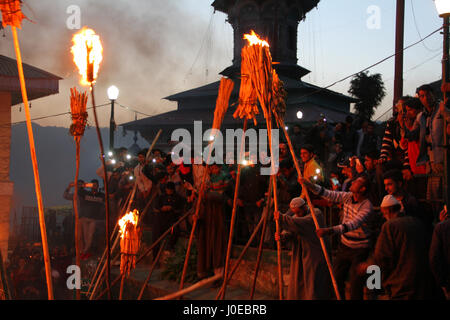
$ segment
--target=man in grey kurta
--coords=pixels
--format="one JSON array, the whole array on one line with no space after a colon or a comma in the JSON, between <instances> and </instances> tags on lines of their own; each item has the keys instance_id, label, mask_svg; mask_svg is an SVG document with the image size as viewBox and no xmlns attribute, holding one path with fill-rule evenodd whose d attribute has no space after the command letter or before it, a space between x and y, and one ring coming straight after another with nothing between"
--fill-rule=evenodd
<instances>
[{"instance_id":1,"label":"man in grey kurta","mask_svg":"<svg viewBox=\"0 0 450 320\"><path fill-rule=\"evenodd\" d=\"M279 214L280 227L285 230L281 235L281 239L288 239L292 240L292 251L289 282L287 300L319 300L332 299L334 295L330 276L320 243L315 231L316 229L309 208L301 198L294 198L290 204L290 208L286 214ZM314 211L320 226L323 227L323 216L320 210L316 209ZM328 241L324 239L329 254L331 257Z\"/></svg>"}]
</instances>

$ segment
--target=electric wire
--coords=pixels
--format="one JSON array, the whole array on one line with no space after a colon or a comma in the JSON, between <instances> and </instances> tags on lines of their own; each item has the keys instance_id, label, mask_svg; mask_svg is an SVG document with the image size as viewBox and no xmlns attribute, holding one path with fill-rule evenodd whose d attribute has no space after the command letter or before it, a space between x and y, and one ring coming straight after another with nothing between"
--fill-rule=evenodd
<instances>
[{"instance_id":1,"label":"electric wire","mask_svg":"<svg viewBox=\"0 0 450 320\"><path fill-rule=\"evenodd\" d=\"M350 78L360 73L368 70L388 60L406 50L422 42L436 33L443 29L443 27L440 27L423 38L405 47L400 51L393 54L365 68L358 72L352 74L334 82L328 86L320 88L314 91L301 96L298 98L305 98L326 90L333 86ZM153 116L133 109L129 107L123 105L119 103L116 104L123 108L144 116L150 117ZM36 118L30 119L33 121L41 120L64 115L70 114L70 112L63 113ZM14 122L6 124L0 124L0 126L9 125L13 125L27 122L25 121L17 121L19 122ZM103 107L109 105L109 103L101 105L95 107ZM86 109L93 109L91 107Z\"/></svg>"},{"instance_id":2,"label":"electric wire","mask_svg":"<svg viewBox=\"0 0 450 320\"><path fill-rule=\"evenodd\" d=\"M411 1L411 8L413 17L414 25L415 23L415 28L419 36L419 38L422 38L420 31L418 27L417 21L416 19L414 5L412 0ZM434 49L430 49L426 44L425 42L422 42L422 44L426 50L427 50L430 52L436 52L442 49L440 48Z\"/></svg>"}]
</instances>

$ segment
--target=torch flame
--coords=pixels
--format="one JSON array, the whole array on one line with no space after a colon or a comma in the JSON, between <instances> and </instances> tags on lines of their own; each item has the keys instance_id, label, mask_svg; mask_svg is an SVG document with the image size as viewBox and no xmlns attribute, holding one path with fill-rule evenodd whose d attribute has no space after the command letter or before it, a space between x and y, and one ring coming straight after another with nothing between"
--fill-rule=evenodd
<instances>
[{"instance_id":1,"label":"torch flame","mask_svg":"<svg viewBox=\"0 0 450 320\"><path fill-rule=\"evenodd\" d=\"M244 39L248 40L250 46L251 45L259 45L263 46L270 47L268 42L259 38L259 37L252 29L251 34L244 34Z\"/></svg>"},{"instance_id":2,"label":"torch flame","mask_svg":"<svg viewBox=\"0 0 450 320\"><path fill-rule=\"evenodd\" d=\"M98 75L100 64L103 58L102 54L103 48L99 36L91 29L85 27L81 31L74 35L72 40L73 44L71 51L74 57L74 61L79 70L79 74L82 76L80 83L83 85L90 85L95 82Z\"/></svg>"},{"instance_id":3,"label":"torch flame","mask_svg":"<svg viewBox=\"0 0 450 320\"><path fill-rule=\"evenodd\" d=\"M121 239L123 239L125 235L126 231L127 225L131 223L132 225L136 226L138 222L138 218L139 212L136 210L132 211L128 212L130 213L124 215L119 221L118 223L120 228L119 231L121 235Z\"/></svg>"}]
</instances>

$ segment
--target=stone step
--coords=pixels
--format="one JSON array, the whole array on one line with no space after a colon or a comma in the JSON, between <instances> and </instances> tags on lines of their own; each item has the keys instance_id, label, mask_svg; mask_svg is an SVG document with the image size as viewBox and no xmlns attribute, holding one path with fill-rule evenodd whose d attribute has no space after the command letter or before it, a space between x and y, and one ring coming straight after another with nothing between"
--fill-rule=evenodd
<instances>
[{"instance_id":1,"label":"stone step","mask_svg":"<svg viewBox=\"0 0 450 320\"><path fill-rule=\"evenodd\" d=\"M149 300L164 296L171 293L178 291L179 283L173 281L162 279L162 275L163 269L156 269L153 273L142 298L142 300ZM136 300L144 282L148 275L150 267L149 265L139 265L131 273L129 278L125 280L123 299L126 300ZM220 288L209 285L187 294L183 296L183 300L215 300ZM230 284L227 288L226 300L249 300L250 291ZM258 292L254 295L254 300L270 300L274 298ZM114 266L111 270L111 274L115 277L119 274L120 269ZM120 284L117 284L113 291L116 296L118 295ZM184 287L186 288L194 284L192 283L186 283Z\"/></svg>"}]
</instances>

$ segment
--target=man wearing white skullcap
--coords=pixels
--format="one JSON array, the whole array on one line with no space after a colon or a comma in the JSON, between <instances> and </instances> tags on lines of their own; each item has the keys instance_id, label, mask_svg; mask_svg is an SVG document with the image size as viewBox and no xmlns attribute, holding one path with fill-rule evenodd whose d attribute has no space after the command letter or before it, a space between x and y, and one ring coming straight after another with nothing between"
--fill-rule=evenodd
<instances>
[{"instance_id":1,"label":"man wearing white skullcap","mask_svg":"<svg viewBox=\"0 0 450 320\"><path fill-rule=\"evenodd\" d=\"M333 298L333 292L331 280L321 248L320 241L315 232L315 226L309 208L303 199L299 197L291 200L290 204L290 208L286 214L281 214L275 212L275 219L279 218L280 226L283 230L280 239L292 241L292 248L289 282L287 300L324 300ZM324 225L322 212L315 208L315 214L318 220L320 227ZM328 251L330 247L327 239L325 241ZM275 237L277 241L277 235Z\"/></svg>"},{"instance_id":2,"label":"man wearing white skullcap","mask_svg":"<svg viewBox=\"0 0 450 320\"><path fill-rule=\"evenodd\" d=\"M360 264L358 268L358 273L362 274L366 274L369 266L374 265L380 267L382 287L390 299L432 299L432 278L428 263L428 243L425 228L423 224L418 218L405 215L398 200L393 195L386 195L383 200L380 207L383 214L387 221L383 224L373 255L367 261Z\"/></svg>"}]
</instances>

